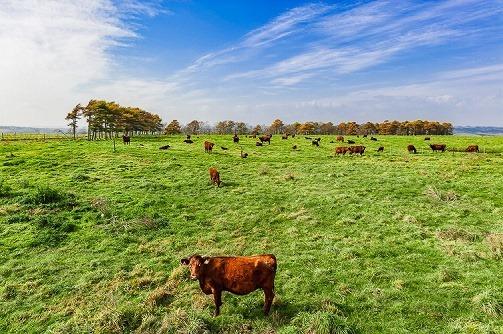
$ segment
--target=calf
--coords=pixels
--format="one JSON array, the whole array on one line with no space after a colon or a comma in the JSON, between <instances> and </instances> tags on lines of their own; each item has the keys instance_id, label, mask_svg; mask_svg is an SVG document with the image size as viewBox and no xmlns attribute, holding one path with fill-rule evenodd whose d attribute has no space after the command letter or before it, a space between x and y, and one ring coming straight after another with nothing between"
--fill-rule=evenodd
<instances>
[{"instance_id":1,"label":"calf","mask_svg":"<svg viewBox=\"0 0 503 334\"><path fill-rule=\"evenodd\" d=\"M218 316L220 313L220 307L222 304L221 296L223 291L227 291L239 295L246 295L258 289L263 289L265 297L263 310L265 315L269 314L272 302L274 298L274 283L277 266L276 256L270 254L265 255L236 257L203 257L199 255L194 255L188 258L181 259L181 264L189 267L191 280L199 280L199 286L206 295L213 294L214 301L216 309L213 315Z\"/></svg>"},{"instance_id":2,"label":"calf","mask_svg":"<svg viewBox=\"0 0 503 334\"><path fill-rule=\"evenodd\" d=\"M380 146L377 150L377 152L383 152L384 150L384 146Z\"/></svg>"},{"instance_id":3,"label":"calf","mask_svg":"<svg viewBox=\"0 0 503 334\"><path fill-rule=\"evenodd\" d=\"M211 153L214 145L215 144L208 141L205 141L204 144L204 148L206 153Z\"/></svg>"},{"instance_id":4,"label":"calf","mask_svg":"<svg viewBox=\"0 0 503 334\"><path fill-rule=\"evenodd\" d=\"M239 138L237 134L236 133L233 137L233 141L234 143L238 143L239 142Z\"/></svg>"},{"instance_id":5,"label":"calf","mask_svg":"<svg viewBox=\"0 0 503 334\"><path fill-rule=\"evenodd\" d=\"M349 154L358 154L363 155L366 147L364 146L351 146L348 148Z\"/></svg>"},{"instance_id":6,"label":"calf","mask_svg":"<svg viewBox=\"0 0 503 334\"><path fill-rule=\"evenodd\" d=\"M158 149L162 150L166 150L170 148L170 145L164 145L166 146L162 146Z\"/></svg>"},{"instance_id":7,"label":"calf","mask_svg":"<svg viewBox=\"0 0 503 334\"><path fill-rule=\"evenodd\" d=\"M414 145L409 145L408 144L407 149L409 153L413 153L416 154L417 152L417 151Z\"/></svg>"},{"instance_id":8,"label":"calf","mask_svg":"<svg viewBox=\"0 0 503 334\"><path fill-rule=\"evenodd\" d=\"M351 140L348 140L347 143L350 144L355 144L355 141Z\"/></svg>"},{"instance_id":9,"label":"calf","mask_svg":"<svg viewBox=\"0 0 503 334\"><path fill-rule=\"evenodd\" d=\"M195 143L190 139L186 139L185 141L184 139L184 143L190 144Z\"/></svg>"},{"instance_id":10,"label":"calf","mask_svg":"<svg viewBox=\"0 0 503 334\"><path fill-rule=\"evenodd\" d=\"M469 145L465 151L468 152L474 152L478 153L479 152L479 148L478 145Z\"/></svg>"},{"instance_id":11,"label":"calf","mask_svg":"<svg viewBox=\"0 0 503 334\"><path fill-rule=\"evenodd\" d=\"M430 144L430 148L431 148L433 152L438 151L444 152L446 149L446 144Z\"/></svg>"},{"instance_id":12,"label":"calf","mask_svg":"<svg viewBox=\"0 0 503 334\"><path fill-rule=\"evenodd\" d=\"M123 142L124 144L129 145L130 143L130 136L128 135L124 135L122 136Z\"/></svg>"},{"instance_id":13,"label":"calf","mask_svg":"<svg viewBox=\"0 0 503 334\"><path fill-rule=\"evenodd\" d=\"M341 155L345 155L346 151L347 153L349 149L348 147L336 147L336 150L335 151L336 155L343 154Z\"/></svg>"},{"instance_id":14,"label":"calf","mask_svg":"<svg viewBox=\"0 0 503 334\"><path fill-rule=\"evenodd\" d=\"M336 141L344 142L344 137L342 136L337 136L336 139Z\"/></svg>"},{"instance_id":15,"label":"calf","mask_svg":"<svg viewBox=\"0 0 503 334\"><path fill-rule=\"evenodd\" d=\"M210 181L218 187L219 187L221 183L219 173L216 168L212 167L209 170L210 177Z\"/></svg>"}]
</instances>

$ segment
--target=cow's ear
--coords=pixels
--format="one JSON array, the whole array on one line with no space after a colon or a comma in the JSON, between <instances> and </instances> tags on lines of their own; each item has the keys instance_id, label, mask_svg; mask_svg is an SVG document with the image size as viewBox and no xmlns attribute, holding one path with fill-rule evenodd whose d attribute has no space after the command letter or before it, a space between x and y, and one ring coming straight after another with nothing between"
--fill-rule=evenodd
<instances>
[{"instance_id":1,"label":"cow's ear","mask_svg":"<svg viewBox=\"0 0 503 334\"><path fill-rule=\"evenodd\" d=\"M184 259L180 259L182 260L180 261L182 265L188 265L190 261L189 260L188 258L182 258Z\"/></svg>"}]
</instances>

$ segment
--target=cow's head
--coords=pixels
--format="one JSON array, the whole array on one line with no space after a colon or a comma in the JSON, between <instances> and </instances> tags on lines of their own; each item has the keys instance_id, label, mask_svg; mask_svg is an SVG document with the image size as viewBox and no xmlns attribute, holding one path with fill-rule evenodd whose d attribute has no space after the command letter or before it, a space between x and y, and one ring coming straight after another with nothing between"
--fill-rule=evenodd
<instances>
[{"instance_id":1,"label":"cow's head","mask_svg":"<svg viewBox=\"0 0 503 334\"><path fill-rule=\"evenodd\" d=\"M187 265L189 268L191 274L190 277L191 280L197 280L200 276L202 272L203 265L205 264L206 259L202 257L199 255L193 255L192 257L186 258L181 259L181 264L183 265Z\"/></svg>"}]
</instances>

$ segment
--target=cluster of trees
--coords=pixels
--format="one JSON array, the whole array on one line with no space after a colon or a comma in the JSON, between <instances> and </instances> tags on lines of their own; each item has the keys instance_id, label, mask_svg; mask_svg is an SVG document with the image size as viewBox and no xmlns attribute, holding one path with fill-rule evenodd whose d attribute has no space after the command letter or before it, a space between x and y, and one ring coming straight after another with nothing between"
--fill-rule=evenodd
<instances>
[{"instance_id":1,"label":"cluster of trees","mask_svg":"<svg viewBox=\"0 0 503 334\"><path fill-rule=\"evenodd\" d=\"M311 122L286 124L278 118L269 125L259 125L251 126L243 122L237 122L230 120L221 121L212 126L204 122L194 120L183 127L178 121L174 120L165 127L165 134L172 134L185 133L190 134L205 133L228 134L255 134L266 133L277 134L281 133L298 134L317 134L340 135L360 135L362 134L375 135L379 134L384 135L452 135L453 131L453 127L451 123L422 120L399 122L401 121L386 121L379 123L368 122L361 124L354 122L344 122L337 124L330 122Z\"/></svg>"},{"instance_id":2,"label":"cluster of trees","mask_svg":"<svg viewBox=\"0 0 503 334\"><path fill-rule=\"evenodd\" d=\"M75 139L79 119L84 118L87 123L88 135L88 140L92 140L104 138L105 139L116 137L120 133L129 134L153 134L161 132L163 128L162 120L158 115L150 113L137 107L124 107L115 102L111 102L103 100L90 100L88 104L84 107L79 104L68 113L65 119L69 121L69 125Z\"/></svg>"}]
</instances>

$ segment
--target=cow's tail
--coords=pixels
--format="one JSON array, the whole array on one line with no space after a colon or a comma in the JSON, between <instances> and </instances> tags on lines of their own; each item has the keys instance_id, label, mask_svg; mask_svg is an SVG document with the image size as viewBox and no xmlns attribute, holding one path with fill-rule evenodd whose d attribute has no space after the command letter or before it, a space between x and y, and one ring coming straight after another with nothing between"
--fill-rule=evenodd
<instances>
[{"instance_id":1,"label":"cow's tail","mask_svg":"<svg viewBox=\"0 0 503 334\"><path fill-rule=\"evenodd\" d=\"M267 261L267 265L271 268L274 273L276 273L277 269L277 261L275 256L271 254L269 254L269 258L270 258L268 262Z\"/></svg>"}]
</instances>

